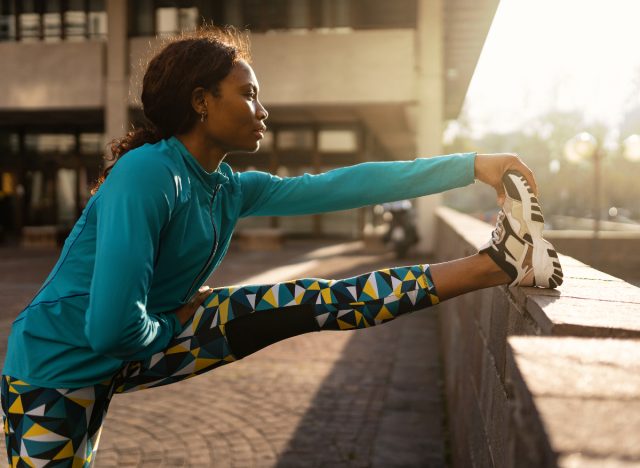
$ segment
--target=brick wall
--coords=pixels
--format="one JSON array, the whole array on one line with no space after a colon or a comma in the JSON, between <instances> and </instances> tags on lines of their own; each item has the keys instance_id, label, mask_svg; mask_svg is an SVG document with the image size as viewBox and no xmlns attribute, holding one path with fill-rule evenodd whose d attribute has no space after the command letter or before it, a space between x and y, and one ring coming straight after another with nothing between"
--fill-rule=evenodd
<instances>
[{"instance_id":1,"label":"brick wall","mask_svg":"<svg viewBox=\"0 0 640 468\"><path fill-rule=\"evenodd\" d=\"M558 290L491 288L456 298L439 305L445 370L447 404L452 440L452 460L456 467L519 467L607 465L615 466L640 463L640 301L640 289L579 262L573 258L561 255L566 281ZM491 226L446 208L439 208L437 231L438 260L444 261L472 254L490 237ZM620 413L621 405L625 405L631 410ZM619 411L617 415L607 415L609 411Z\"/></svg>"}]
</instances>

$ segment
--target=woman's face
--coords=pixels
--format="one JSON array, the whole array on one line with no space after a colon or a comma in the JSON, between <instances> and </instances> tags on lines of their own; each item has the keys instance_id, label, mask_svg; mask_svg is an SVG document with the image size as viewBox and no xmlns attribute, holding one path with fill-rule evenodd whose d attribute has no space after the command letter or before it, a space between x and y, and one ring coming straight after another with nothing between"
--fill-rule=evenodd
<instances>
[{"instance_id":1,"label":"woman's face","mask_svg":"<svg viewBox=\"0 0 640 468\"><path fill-rule=\"evenodd\" d=\"M258 99L259 85L252 69L245 61L239 60L233 67L230 73L219 83L219 91L217 96L207 92L205 96L207 108L207 117L204 124L207 137L210 139L211 144L226 153L233 151L256 151L259 147L259 141L263 138L266 127L264 121L269 115Z\"/></svg>"}]
</instances>

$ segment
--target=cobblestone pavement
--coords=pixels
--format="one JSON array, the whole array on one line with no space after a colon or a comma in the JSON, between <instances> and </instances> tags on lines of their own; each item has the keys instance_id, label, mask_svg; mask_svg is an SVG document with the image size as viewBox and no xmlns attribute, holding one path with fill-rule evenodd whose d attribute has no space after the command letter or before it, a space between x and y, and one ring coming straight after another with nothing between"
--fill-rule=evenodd
<instances>
[{"instance_id":1,"label":"cobblestone pavement","mask_svg":"<svg viewBox=\"0 0 640 468\"><path fill-rule=\"evenodd\" d=\"M445 466L445 451L437 323L435 315L427 310L403 317L385 325L360 331L311 333L278 343L238 362L176 385L116 396L112 403L102 437L95 467L175 467L188 466L211 467L436 467ZM289 242L284 250L276 254L232 251L208 284L219 285L263 281L276 281L306 276L340 278L395 264L390 256L365 254L358 243L329 246L306 242ZM55 260L55 253L0 250L0 354L4 357L6 337L12 319L32 297Z\"/></svg>"}]
</instances>

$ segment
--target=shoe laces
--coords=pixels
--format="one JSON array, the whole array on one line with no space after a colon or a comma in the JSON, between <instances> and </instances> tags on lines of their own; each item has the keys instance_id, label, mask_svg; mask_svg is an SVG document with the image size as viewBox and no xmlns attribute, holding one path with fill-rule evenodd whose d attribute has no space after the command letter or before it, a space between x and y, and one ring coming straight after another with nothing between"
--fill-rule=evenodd
<instances>
[{"instance_id":1,"label":"shoe laces","mask_svg":"<svg viewBox=\"0 0 640 468\"><path fill-rule=\"evenodd\" d=\"M494 244L499 243L503 236L504 230L504 224L503 224L505 216L506 216L503 210L500 210L497 218L495 230L492 233L492 240Z\"/></svg>"}]
</instances>

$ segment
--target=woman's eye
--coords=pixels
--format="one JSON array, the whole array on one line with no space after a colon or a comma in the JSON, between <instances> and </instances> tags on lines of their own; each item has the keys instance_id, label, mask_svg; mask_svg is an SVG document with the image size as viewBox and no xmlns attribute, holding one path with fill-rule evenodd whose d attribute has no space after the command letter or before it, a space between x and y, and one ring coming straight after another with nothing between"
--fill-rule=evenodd
<instances>
[{"instance_id":1,"label":"woman's eye","mask_svg":"<svg viewBox=\"0 0 640 468\"><path fill-rule=\"evenodd\" d=\"M247 97L251 99L255 99L256 98L256 94L252 92L253 93L250 93L246 94Z\"/></svg>"}]
</instances>

